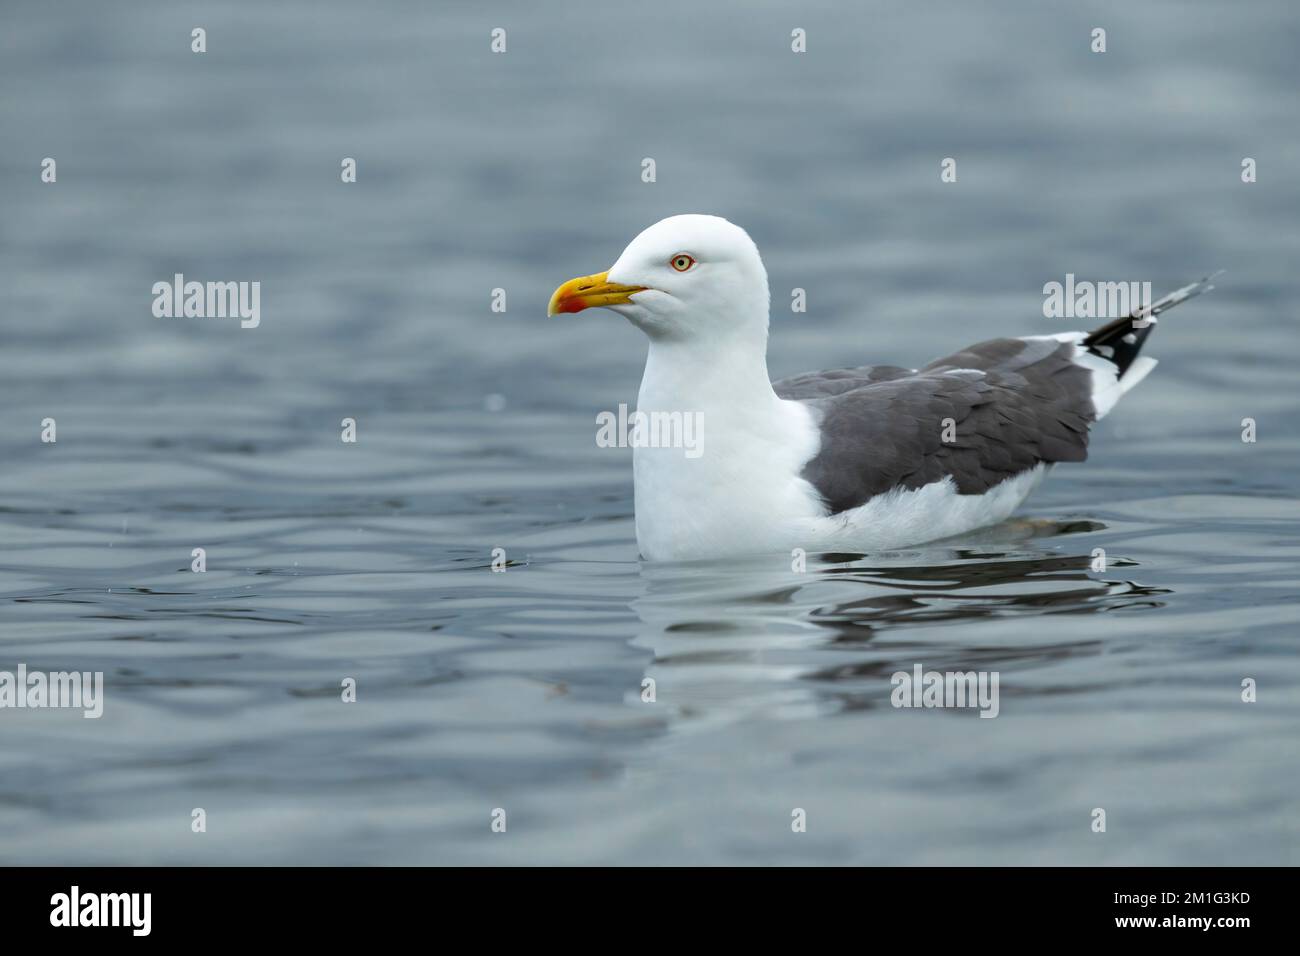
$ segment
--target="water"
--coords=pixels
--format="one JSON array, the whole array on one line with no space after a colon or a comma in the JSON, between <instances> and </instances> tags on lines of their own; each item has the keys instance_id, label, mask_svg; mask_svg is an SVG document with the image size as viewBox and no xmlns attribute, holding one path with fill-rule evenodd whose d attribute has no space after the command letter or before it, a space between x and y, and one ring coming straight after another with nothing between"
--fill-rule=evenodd
<instances>
[{"instance_id":1,"label":"water","mask_svg":"<svg viewBox=\"0 0 1300 956\"><path fill-rule=\"evenodd\" d=\"M69 711L0 711L0 861L15 863L1297 863L1298 411L1295 374L1300 139L1294 54L1300 22L1292 4L1108 6L1101 10L948 3L890 9L756 3L724 9L667 0L653 7L246 4L216 11L168 3L8 5L0 43L0 308L4 321L0 422L0 670L104 670L107 702L98 722ZM872 361L914 365L977 337L1061 331L1041 314L1043 282L1065 278L1150 279L1158 292L1222 267L1217 291L1170 314L1149 346L1162 365L1096 433L1090 463L1059 468L1012 523L954 543L867 556L813 556L802 575L782 556L690 565L640 564L634 543L629 452L594 447L595 414L634 399L645 348L639 334L608 313L546 321L545 301L559 281L607 266L640 227L679 211L719 212L748 228L763 251L774 287L773 374ZM889 675L915 665L1001 673L1001 715L892 709ZM152 318L150 286L175 274L262 283L262 324ZM1087 51L1095 25L1108 28L1108 54ZM494 26L508 28L508 54L488 52ZM209 52L188 51L193 26L207 27ZM358 159L358 183L339 183L342 157ZM808 30L808 54L788 52L793 27ZM958 159L958 183L937 182L945 156ZM58 160L56 185L37 178L43 156ZM809 312L788 312L793 287L807 289ZM1257 159L1259 182L1239 181L1243 156ZM339 442L342 418L358 421L359 442ZM45 417L57 419L57 444L37 440ZM207 549L207 573L189 572L193 548ZM507 313L488 310L495 287L508 290ZM339 701L343 678L357 680L357 703ZM1258 680L1258 703L1240 701L1245 677ZM490 832L493 809L507 810L507 834ZM194 807L207 811L207 834L190 832ZM645 156L657 160L658 182L640 182ZM1107 833L1090 832L1094 807L1107 810ZM792 809L807 811L807 833L791 833ZM1240 441L1245 417L1257 420L1258 442ZM492 573L492 549L504 548L510 569Z\"/></svg>"}]
</instances>

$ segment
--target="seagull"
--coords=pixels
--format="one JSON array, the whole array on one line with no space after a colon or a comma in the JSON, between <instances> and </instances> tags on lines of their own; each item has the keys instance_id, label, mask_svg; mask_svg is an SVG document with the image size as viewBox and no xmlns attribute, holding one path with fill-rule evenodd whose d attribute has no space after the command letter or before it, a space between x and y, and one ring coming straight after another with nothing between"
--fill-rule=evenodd
<instances>
[{"instance_id":1,"label":"seagull","mask_svg":"<svg viewBox=\"0 0 1300 956\"><path fill-rule=\"evenodd\" d=\"M598 306L622 315L647 335L649 347L636 410L637 418L697 422L702 440L696 454L646 441L633 442L635 524L639 553L650 562L715 559L744 554L783 551L866 553L907 547L959 535L1006 520L1056 463L1085 460L1090 428L1151 371L1156 360L1138 354L1161 312L1213 287L1208 276L1091 332L989 339L917 368L862 366L813 372L771 382L766 363L770 297L766 272L756 245L743 229L720 217L691 214L669 217L641 231L606 272L574 278L557 288L547 314L571 314Z\"/></svg>"}]
</instances>

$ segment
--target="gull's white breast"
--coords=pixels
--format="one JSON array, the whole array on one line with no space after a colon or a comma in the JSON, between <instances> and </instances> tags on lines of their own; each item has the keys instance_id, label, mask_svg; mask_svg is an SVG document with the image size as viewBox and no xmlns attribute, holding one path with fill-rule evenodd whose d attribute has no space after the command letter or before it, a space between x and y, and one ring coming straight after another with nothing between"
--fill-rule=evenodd
<instances>
[{"instance_id":1,"label":"gull's white breast","mask_svg":"<svg viewBox=\"0 0 1300 956\"><path fill-rule=\"evenodd\" d=\"M826 512L813 487L799 475L805 463L816 454L819 438L811 413L802 404L774 399L770 414L755 417L748 409L699 408L701 443L699 457L690 458L679 448L634 448L635 505L637 538L642 555L651 560L685 560L785 548L804 525ZM644 389L640 409L655 405L645 401Z\"/></svg>"}]
</instances>

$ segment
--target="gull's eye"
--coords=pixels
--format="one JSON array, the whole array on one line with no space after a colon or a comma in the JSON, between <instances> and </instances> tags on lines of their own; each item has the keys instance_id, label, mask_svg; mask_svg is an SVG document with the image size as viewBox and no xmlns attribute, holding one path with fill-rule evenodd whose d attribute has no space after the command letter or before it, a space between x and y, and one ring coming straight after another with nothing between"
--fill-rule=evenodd
<instances>
[{"instance_id":1,"label":"gull's eye","mask_svg":"<svg viewBox=\"0 0 1300 956\"><path fill-rule=\"evenodd\" d=\"M675 256L670 260L670 264L676 271L681 272L687 271L695 264L696 260L688 254L681 253Z\"/></svg>"}]
</instances>

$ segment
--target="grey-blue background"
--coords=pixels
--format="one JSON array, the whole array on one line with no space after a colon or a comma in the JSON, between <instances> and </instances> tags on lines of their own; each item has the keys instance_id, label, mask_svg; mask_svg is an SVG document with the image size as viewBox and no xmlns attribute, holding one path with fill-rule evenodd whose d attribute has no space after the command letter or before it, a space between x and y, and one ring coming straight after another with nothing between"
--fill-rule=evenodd
<instances>
[{"instance_id":1,"label":"grey-blue background","mask_svg":"<svg viewBox=\"0 0 1300 956\"><path fill-rule=\"evenodd\" d=\"M1293 3L652 3L10 3L0 13L0 600L0 668L104 670L109 688L101 721L62 711L0 711L0 860L7 862L1296 863L1298 788L1296 397L1300 14ZM1149 346L1162 365L1096 432L1092 462L1058 469L1015 523L958 546L818 562L797 576L782 557L688 567L640 565L633 540L630 452L595 447L595 413L635 399L644 341L606 312L547 321L545 300L564 278L605 268L641 227L683 211L719 213L748 228L763 252L773 283L772 373L873 362L914 365L975 338L1065 330L1041 314L1044 281L1146 278L1158 292L1220 267L1219 290L1170 314ZM1001 717L889 708L889 674L914 664L1002 672ZM263 324L152 317L150 287L178 272L197 280L260 280ZM338 441L343 416L359 420L357 445ZM1242 677L1259 679L1259 703L1239 701ZM939 160L957 158L958 183L939 183ZM794 286L808 289L808 313L787 311ZM487 569L495 546L515 562L504 575ZM489 52L491 28L508 30L508 54ZM342 157L358 159L359 182L339 182ZM1092 27L1108 29L1108 53L1089 52ZM58 420L58 444L39 443L42 418ZM358 703L339 702L342 677L358 679ZM192 27L208 29L208 53L190 53ZM58 160L58 184L38 180L43 157ZM191 808L207 810L208 833L190 833ZM507 834L489 832L494 807L509 811ZM1107 808L1108 832L1090 832L1092 807ZM790 52L792 28L808 30L808 53ZM508 290L507 313L488 310L493 287ZM1240 182L1244 156L1258 160L1259 182ZM202 546L210 570L190 573L190 549ZM1242 418L1258 420L1259 442L1240 441ZM793 807L808 811L808 833L791 833ZM1097 547L1113 561L1105 574L1087 569ZM638 699L644 677L657 680L657 703ZM640 181L645 156L657 160L658 182Z\"/></svg>"}]
</instances>

